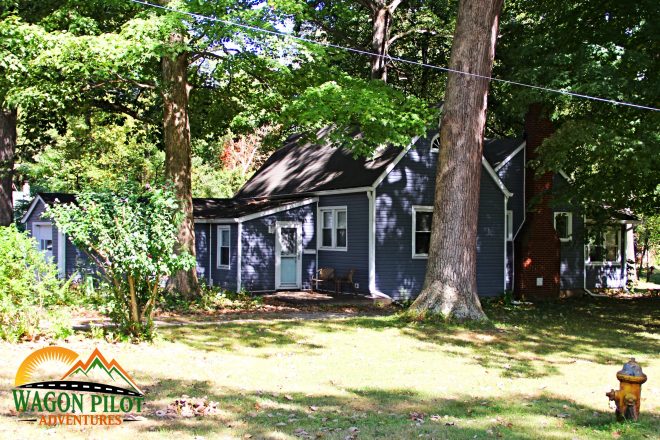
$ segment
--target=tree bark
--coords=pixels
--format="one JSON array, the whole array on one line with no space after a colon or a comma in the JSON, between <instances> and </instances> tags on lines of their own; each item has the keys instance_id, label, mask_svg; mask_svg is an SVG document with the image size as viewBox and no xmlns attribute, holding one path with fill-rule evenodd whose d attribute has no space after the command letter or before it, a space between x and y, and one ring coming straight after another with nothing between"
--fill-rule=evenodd
<instances>
[{"instance_id":1,"label":"tree bark","mask_svg":"<svg viewBox=\"0 0 660 440\"><path fill-rule=\"evenodd\" d=\"M371 58L371 79L381 80L387 83L387 60L389 43L389 33L392 15L388 6L384 6L375 10L373 14L372 29L372 50L374 54Z\"/></svg>"},{"instance_id":2,"label":"tree bark","mask_svg":"<svg viewBox=\"0 0 660 440\"><path fill-rule=\"evenodd\" d=\"M393 16L397 8L404 0L394 0L388 5L385 0L368 0L367 3L372 12L372 40L371 45L373 54L371 58L371 79L381 80L387 83L387 57L389 56L390 36L390 32Z\"/></svg>"},{"instance_id":3,"label":"tree bark","mask_svg":"<svg viewBox=\"0 0 660 440\"><path fill-rule=\"evenodd\" d=\"M191 182L192 163L191 158L191 145L188 108L188 101L190 88L187 77L188 60L186 52L182 52L174 56L162 58L162 63L164 116L165 174L167 180L173 183L174 189L184 214L184 219L179 227L177 253L186 252L195 256L195 242ZM186 297L196 296L199 286L195 268L188 271L180 271L173 276L170 281L170 288L178 291ZM184 37L181 33L175 32L169 36L169 43L173 46L183 43Z\"/></svg>"},{"instance_id":4,"label":"tree bark","mask_svg":"<svg viewBox=\"0 0 660 440\"><path fill-rule=\"evenodd\" d=\"M17 112L15 109L0 109L0 226L10 226L13 222L13 199L12 195L13 189L12 182L13 184L14 167L15 161Z\"/></svg>"},{"instance_id":5,"label":"tree bark","mask_svg":"<svg viewBox=\"0 0 660 440\"><path fill-rule=\"evenodd\" d=\"M426 276L422 291L411 307L412 313L427 314L440 314L446 317L461 320L480 320L486 318L477 295L476 268L476 247L481 168L489 80L461 74L449 73L440 136L441 147L438 159L432 229ZM450 60L450 68L483 76L491 76L498 26L498 17L504 0L461 0Z\"/></svg>"}]
</instances>

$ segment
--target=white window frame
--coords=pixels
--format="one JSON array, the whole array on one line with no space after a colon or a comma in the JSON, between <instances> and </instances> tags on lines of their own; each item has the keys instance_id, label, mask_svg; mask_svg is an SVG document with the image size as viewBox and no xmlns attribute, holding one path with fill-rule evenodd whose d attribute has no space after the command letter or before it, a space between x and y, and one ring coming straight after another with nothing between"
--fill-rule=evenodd
<instances>
[{"instance_id":1,"label":"white window frame","mask_svg":"<svg viewBox=\"0 0 660 440\"><path fill-rule=\"evenodd\" d=\"M563 215L567 215L567 229L568 237L559 237L561 242L569 242L572 240L573 232L573 219L572 212L558 211L559 212L554 212L553 217L553 226L557 232L557 224L556 220L558 216Z\"/></svg>"},{"instance_id":2,"label":"white window frame","mask_svg":"<svg viewBox=\"0 0 660 440\"><path fill-rule=\"evenodd\" d=\"M614 226L609 228L610 233L613 229L616 233L617 247L616 260L607 260L591 261L590 252L591 254L591 244L588 240L585 245L585 259L587 264L593 266L621 266L621 253L623 244L622 239L621 231L620 227ZM603 241L605 238L603 235ZM603 243L604 248L605 243Z\"/></svg>"},{"instance_id":3,"label":"white window frame","mask_svg":"<svg viewBox=\"0 0 660 440\"><path fill-rule=\"evenodd\" d=\"M349 231L348 211L347 206L324 206L318 208L317 217L318 228L317 237L318 237L317 244L317 248L320 250L335 251L347 251L348 247L348 229ZM338 221L337 223L338 212L344 212L346 216L346 246L337 246L337 229ZM331 229L332 231L331 236L332 242L331 246L323 246L323 229L324 213L326 212L332 212L333 223Z\"/></svg>"},{"instance_id":4,"label":"white window frame","mask_svg":"<svg viewBox=\"0 0 660 440\"><path fill-rule=\"evenodd\" d=\"M415 205L412 209L412 240L411 244L412 252L412 259L427 259L429 254L416 253L416 232L417 234L416 225L416 220L417 212L433 212L433 206L419 206Z\"/></svg>"},{"instance_id":5,"label":"white window frame","mask_svg":"<svg viewBox=\"0 0 660 440\"><path fill-rule=\"evenodd\" d=\"M507 210L505 215L505 219L506 225L505 224L506 237L506 241L513 241L513 211L511 210Z\"/></svg>"},{"instance_id":6,"label":"white window frame","mask_svg":"<svg viewBox=\"0 0 660 440\"><path fill-rule=\"evenodd\" d=\"M52 245L51 254L54 259L57 254L57 249L55 249L54 230L55 228L51 222L45 222L39 221L37 222L33 222L31 228L30 232L33 237L37 243L37 249L41 252L45 253L46 251L42 250L40 240L36 236L36 231L37 227L49 227L51 230L51 247Z\"/></svg>"},{"instance_id":7,"label":"white window frame","mask_svg":"<svg viewBox=\"0 0 660 440\"><path fill-rule=\"evenodd\" d=\"M439 151L439 147L434 147L435 142L437 141L439 146L440 139L439 138L439 133L432 138L430 145L431 145L430 151L433 153L438 153Z\"/></svg>"},{"instance_id":8,"label":"white window frame","mask_svg":"<svg viewBox=\"0 0 660 440\"><path fill-rule=\"evenodd\" d=\"M219 225L217 228L217 236L216 240L217 250L217 269L231 269L231 227L228 225ZM229 250L229 262L225 265L221 264L221 251L222 247L227 247ZM225 246L222 240L222 231L228 231L229 238L229 242Z\"/></svg>"}]
</instances>

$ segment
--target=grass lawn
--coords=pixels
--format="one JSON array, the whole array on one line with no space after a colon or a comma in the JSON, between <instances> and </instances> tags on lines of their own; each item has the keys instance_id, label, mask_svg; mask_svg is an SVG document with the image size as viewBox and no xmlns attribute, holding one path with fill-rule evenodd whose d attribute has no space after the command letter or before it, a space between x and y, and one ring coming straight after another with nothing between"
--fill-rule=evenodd
<instances>
[{"instance_id":1,"label":"grass lawn","mask_svg":"<svg viewBox=\"0 0 660 440\"><path fill-rule=\"evenodd\" d=\"M0 346L0 438L168 438L172 439L215 438L289 439L302 438L343 439L418 439L497 439L633 439L658 438L660 424L660 299L623 300L586 298L528 308L487 307L493 327L471 328L442 324L410 323L396 315L317 321L269 321L224 324L219 326L186 326L161 330L161 339L154 344L113 344L75 337L65 345L87 355L97 344L107 356L113 356L130 371L146 393L146 420L109 428L43 428L9 415L14 374L23 358L41 343ZM615 375L629 356L635 356L650 379L644 386L640 423L617 424L604 392L619 387ZM196 397L206 396L221 403L219 415L193 419L163 419L153 414L183 394Z\"/></svg>"}]
</instances>

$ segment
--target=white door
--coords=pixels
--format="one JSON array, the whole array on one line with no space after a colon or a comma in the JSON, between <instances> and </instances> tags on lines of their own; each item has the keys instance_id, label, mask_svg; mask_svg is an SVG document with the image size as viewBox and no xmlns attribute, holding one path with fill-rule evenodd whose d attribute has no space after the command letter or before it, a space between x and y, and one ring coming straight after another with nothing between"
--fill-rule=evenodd
<instances>
[{"instance_id":1,"label":"white door","mask_svg":"<svg viewBox=\"0 0 660 440\"><path fill-rule=\"evenodd\" d=\"M35 224L33 227L33 235L37 242L39 250L44 253L44 254L49 262L53 257L53 238L52 225L46 224Z\"/></svg>"},{"instance_id":2,"label":"white door","mask_svg":"<svg viewBox=\"0 0 660 440\"><path fill-rule=\"evenodd\" d=\"M275 283L276 289L298 289L302 287L302 227L300 222L276 222L275 247Z\"/></svg>"}]
</instances>

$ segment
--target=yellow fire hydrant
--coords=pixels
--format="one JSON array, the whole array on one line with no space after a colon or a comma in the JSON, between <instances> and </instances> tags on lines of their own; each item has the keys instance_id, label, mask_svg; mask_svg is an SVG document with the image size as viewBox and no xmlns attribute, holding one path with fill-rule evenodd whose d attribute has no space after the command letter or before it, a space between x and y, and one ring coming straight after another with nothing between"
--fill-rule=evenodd
<instances>
[{"instance_id":1,"label":"yellow fire hydrant","mask_svg":"<svg viewBox=\"0 0 660 440\"><path fill-rule=\"evenodd\" d=\"M616 405L616 416L618 421L630 420L631 421L637 421L639 416L641 395L641 385L646 382L647 376L643 373L641 368L634 358L631 358L616 375L620 383L620 390L613 389L605 395L611 400L609 401L614 401Z\"/></svg>"}]
</instances>

